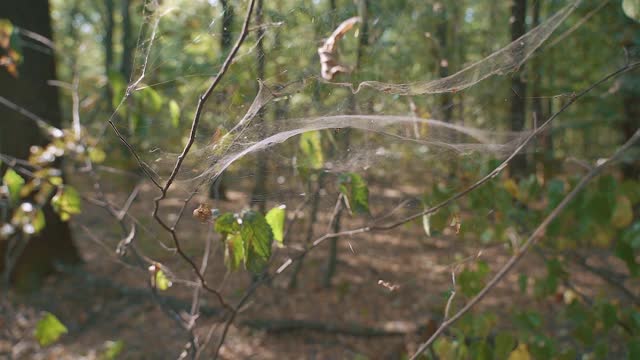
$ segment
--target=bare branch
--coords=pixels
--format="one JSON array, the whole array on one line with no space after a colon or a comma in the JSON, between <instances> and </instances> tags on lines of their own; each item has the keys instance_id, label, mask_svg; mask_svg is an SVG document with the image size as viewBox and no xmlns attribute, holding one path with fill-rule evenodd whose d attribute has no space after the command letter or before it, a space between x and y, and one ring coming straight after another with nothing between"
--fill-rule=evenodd
<instances>
[{"instance_id":1,"label":"bare branch","mask_svg":"<svg viewBox=\"0 0 640 360\"><path fill-rule=\"evenodd\" d=\"M425 343L424 342L410 359L415 359L434 343L434 342L445 330L458 320L465 314L475 305L483 299L486 294L498 284L504 277L524 256L527 252L545 233L547 228L552 221L556 219L567 206L593 178L600 174L602 170L620 158L623 153L633 146L640 137L640 130L637 130L633 136L608 159L595 167L580 180L580 181L572 190L552 211L540 224L520 248L515 250L514 254L476 296L471 299L465 306L449 319L444 321Z\"/></svg>"}]
</instances>

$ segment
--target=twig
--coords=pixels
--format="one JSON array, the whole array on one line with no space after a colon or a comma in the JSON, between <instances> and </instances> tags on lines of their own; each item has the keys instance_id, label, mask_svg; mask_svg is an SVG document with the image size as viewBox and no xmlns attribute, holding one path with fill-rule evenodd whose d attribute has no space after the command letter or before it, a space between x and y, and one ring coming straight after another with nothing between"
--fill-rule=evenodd
<instances>
[{"instance_id":1,"label":"twig","mask_svg":"<svg viewBox=\"0 0 640 360\"><path fill-rule=\"evenodd\" d=\"M640 137L640 130L637 130L633 136L608 159L595 167L587 174L583 177L580 181L572 190L552 211L540 224L521 247L515 250L515 254L503 266L498 272L477 295L470 300L465 306L449 319L444 321L425 343L424 342L410 359L414 360L421 354L449 327L458 320L465 314L475 305L483 299L486 294L500 282L504 277L524 256L531 247L544 235L549 224L558 217L567 206L591 180L597 176L603 169L615 161L637 141Z\"/></svg>"},{"instance_id":2,"label":"twig","mask_svg":"<svg viewBox=\"0 0 640 360\"><path fill-rule=\"evenodd\" d=\"M595 83L571 97L563 106L534 131L530 133L514 151L497 167L488 174L469 187L433 207L407 217L389 225L377 225L371 226L371 230L390 230L422 216L432 214L456 201L497 176L503 171L512 160L516 156L531 142L533 138L539 134L548 127L548 125L574 103L579 99L601 84L621 74L640 67L640 61L627 65L611 73Z\"/></svg>"},{"instance_id":3,"label":"twig","mask_svg":"<svg viewBox=\"0 0 640 360\"><path fill-rule=\"evenodd\" d=\"M226 302L218 291L208 286L204 277L193 260L183 251L174 226L170 226L159 217L159 206L161 201L166 198L166 194L174 181L179 171L195 140L198 127L204 106L212 93L219 83L231 64L240 47L244 41L248 33L248 27L255 2L255 0L251 0L249 4L241 32L239 38L224 62L220 70L207 90L199 97L190 132L188 141L178 158L172 171L164 186L160 187L161 195L154 199L154 204L153 217L164 229L170 233L177 253L191 266L199 279L203 288L216 296L221 305L230 310L234 310Z\"/></svg>"}]
</instances>

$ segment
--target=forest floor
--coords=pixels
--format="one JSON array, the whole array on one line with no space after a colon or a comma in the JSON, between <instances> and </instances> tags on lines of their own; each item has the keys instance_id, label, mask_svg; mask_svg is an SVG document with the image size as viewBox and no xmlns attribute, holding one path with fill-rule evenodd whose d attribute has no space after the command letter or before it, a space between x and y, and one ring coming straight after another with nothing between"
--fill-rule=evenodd
<instances>
[{"instance_id":1,"label":"forest floor","mask_svg":"<svg viewBox=\"0 0 640 360\"><path fill-rule=\"evenodd\" d=\"M297 289L288 289L293 266L269 283L260 287L240 312L220 353L222 359L398 359L414 350L438 326L451 284L451 266L466 258L485 260L494 272L508 260L509 250L503 246L486 246L457 238L455 233L442 237L427 237L419 221L388 232L367 233L339 240L339 260L332 288L322 286L329 243L323 244L309 254L299 275ZM10 346L19 358L61 359L104 358L105 349L121 343L122 349L119 359L177 359L188 342L186 332L153 299L148 288L149 272L115 256L114 250L122 235L117 224L100 208L87 204L82 214L73 220L74 235L84 261L81 269L66 269L64 274L50 278L38 293L27 297L13 296L13 326L26 335L18 344L0 343L0 348ZM497 328L508 329L515 327L509 314L524 306L535 308L544 313L548 336L562 335L566 327L558 323L554 314L564 305L557 297L535 300L533 296L521 293L518 284L519 273L526 273L530 279L545 275L544 262L534 251L472 311L477 314L489 311L497 313ZM170 244L169 236L156 226L150 218L152 198L157 194L151 187L144 186L130 213L139 215L138 234L135 245L145 255L165 265L181 278L192 279L192 274L179 257L158 243ZM220 288L228 303L237 303L251 283L250 275L245 270L229 274L225 268L219 238L214 238L206 277L209 283ZM196 331L202 343L212 328L213 336L202 357L209 359L222 329L220 307L214 297L205 294ZM42 311L53 312L70 330L56 344L44 349L39 348L30 332ZM203 235L211 228L187 216L178 229L186 252L199 264L205 244ZM377 213L401 202L405 196L420 196L416 189L407 188L399 191L384 190L371 192L379 195L371 198L372 212ZM193 290L181 284L175 284L169 290L159 293L165 303L186 313L190 310ZM573 286L578 290L593 295L593 289L602 288L601 280L579 268L572 269ZM246 204L248 191L229 192L230 200L219 204L222 209L239 211L238 204ZM316 237L325 233L332 206L322 206L315 232ZM300 219L290 233L289 244L303 244L305 219ZM173 194L163 205L163 214L175 212L181 207L182 194ZM296 251L288 247L277 251L270 269L274 270ZM343 228L352 228L365 222L346 216ZM258 328L265 323L285 326L274 332ZM110 196L115 203L122 203L125 195L115 190ZM466 298L460 294L454 301L453 310L461 306ZM190 203L189 214L199 201L209 201L203 198ZM300 194L278 194L294 200ZM473 266L474 260L462 266Z\"/></svg>"}]
</instances>

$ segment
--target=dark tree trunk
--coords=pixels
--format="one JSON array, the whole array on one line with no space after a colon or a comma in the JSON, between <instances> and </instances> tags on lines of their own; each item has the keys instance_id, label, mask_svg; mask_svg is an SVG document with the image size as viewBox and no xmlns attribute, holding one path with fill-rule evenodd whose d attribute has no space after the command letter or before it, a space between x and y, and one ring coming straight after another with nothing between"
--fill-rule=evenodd
<instances>
[{"instance_id":1,"label":"dark tree trunk","mask_svg":"<svg viewBox=\"0 0 640 360\"><path fill-rule=\"evenodd\" d=\"M223 56L226 56L230 50L232 45L232 29L234 17L234 11L233 7L229 2L229 0L221 0L223 18L221 32L221 38L220 46ZM217 200L227 200L228 198L226 194L227 190L225 177L223 172L214 182L212 182L209 188L209 198ZM222 96L218 101L223 102L225 101L224 94Z\"/></svg>"},{"instance_id":2,"label":"dark tree trunk","mask_svg":"<svg viewBox=\"0 0 640 360\"><path fill-rule=\"evenodd\" d=\"M19 69L18 77L10 76L4 68L0 68L0 95L19 106L28 110L45 119L58 128L62 125L57 89L46 82L55 79L55 65L53 51L46 52L26 45L23 49L23 62ZM48 205L45 209L46 226L39 235L31 237L13 269L12 279L17 288L32 289L38 286L44 276L53 272L55 262L70 264L79 262L80 258L72 241L70 229L67 223L61 221ZM33 122L17 112L0 105L0 153L24 159L28 157L30 145L42 145L48 142ZM47 0L0 1L0 17L8 18L15 26L37 33L47 38L52 38L52 31L49 13L49 5ZM0 242L0 264L3 270L7 242Z\"/></svg>"},{"instance_id":3,"label":"dark tree trunk","mask_svg":"<svg viewBox=\"0 0 640 360\"><path fill-rule=\"evenodd\" d=\"M436 38L438 42L439 58L439 75L441 79L449 76L449 68L451 60L452 60L450 54L452 53L449 44L449 21L448 10L443 3L436 14L438 20L436 28ZM451 122L453 112L452 97L450 93L441 94L441 104L440 102L442 120L446 122Z\"/></svg>"},{"instance_id":4,"label":"dark tree trunk","mask_svg":"<svg viewBox=\"0 0 640 360\"><path fill-rule=\"evenodd\" d=\"M232 42L232 30L234 15L233 7L229 4L229 0L221 0L221 2L223 13L222 29L221 40L221 47L225 53L231 48Z\"/></svg>"},{"instance_id":5,"label":"dark tree trunk","mask_svg":"<svg viewBox=\"0 0 640 360\"><path fill-rule=\"evenodd\" d=\"M105 35L104 39L105 59L105 76L109 77L113 64L114 58L113 37L115 28L114 13L115 11L114 0L105 0L106 10L106 14ZM105 91L107 107L110 109L112 105L113 91L108 80Z\"/></svg>"},{"instance_id":6,"label":"dark tree trunk","mask_svg":"<svg viewBox=\"0 0 640 360\"><path fill-rule=\"evenodd\" d=\"M524 73L521 68L521 71L515 74L512 80L511 111L510 109L511 123L511 127L513 131L522 131L525 125L526 99L526 84L522 77ZM526 0L513 0L511 8L511 36L513 41L525 34L526 28L525 20L527 4ZM526 155L519 155L514 160L512 166L512 175L519 177L525 176L527 169Z\"/></svg>"},{"instance_id":7,"label":"dark tree trunk","mask_svg":"<svg viewBox=\"0 0 640 360\"><path fill-rule=\"evenodd\" d=\"M129 81L132 71L134 43L130 11L131 0L122 0L121 14L122 18L122 32L121 43L123 48L120 67L120 71L123 77Z\"/></svg>"},{"instance_id":8,"label":"dark tree trunk","mask_svg":"<svg viewBox=\"0 0 640 360\"><path fill-rule=\"evenodd\" d=\"M640 75L636 72L630 72L625 74L621 81L623 82L622 91L624 111L624 119L621 124L621 128L624 140L628 140L640 127L640 85ZM628 162L624 163L622 167L623 173L626 179L635 180L640 180L640 161L636 157ZM637 39L640 35L640 24L628 18L625 18L625 34L624 39ZM633 58L640 56L640 46L637 42L629 41L624 41L622 45L626 48L628 54ZM640 145L636 144L633 149L640 152Z\"/></svg>"},{"instance_id":9,"label":"dark tree trunk","mask_svg":"<svg viewBox=\"0 0 640 360\"><path fill-rule=\"evenodd\" d=\"M531 108L534 124L534 128L538 126L545 120L546 116L543 110L541 87L542 81L542 77L544 73L543 64L543 59L540 57L535 57L532 62L531 77L532 81L531 94ZM550 147L551 133L550 129L547 129L540 137L538 142L540 146L534 157L537 169L538 168L544 169L549 151L551 151ZM540 20L541 4L543 0L538 0L533 2L533 21L532 26L535 27L540 24Z\"/></svg>"}]
</instances>

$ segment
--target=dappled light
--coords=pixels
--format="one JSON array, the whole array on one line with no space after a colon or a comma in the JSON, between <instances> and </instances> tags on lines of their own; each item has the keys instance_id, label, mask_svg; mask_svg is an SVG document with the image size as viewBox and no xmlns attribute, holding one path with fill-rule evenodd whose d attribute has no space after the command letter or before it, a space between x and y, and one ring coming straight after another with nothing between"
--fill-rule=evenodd
<instances>
[{"instance_id":1,"label":"dappled light","mask_svg":"<svg viewBox=\"0 0 640 360\"><path fill-rule=\"evenodd\" d=\"M640 221L638 215L640 200L640 5L639 1L451 0L404 1L124 0L89 1L27 0L0 8L0 358L117 359L121 358L236 359L547 359L638 358L640 354Z\"/></svg>"}]
</instances>

